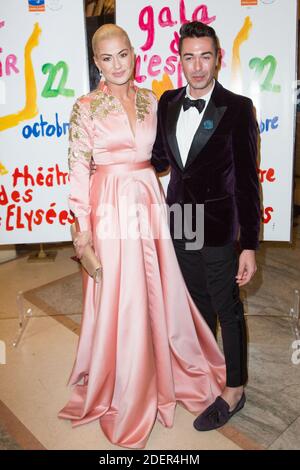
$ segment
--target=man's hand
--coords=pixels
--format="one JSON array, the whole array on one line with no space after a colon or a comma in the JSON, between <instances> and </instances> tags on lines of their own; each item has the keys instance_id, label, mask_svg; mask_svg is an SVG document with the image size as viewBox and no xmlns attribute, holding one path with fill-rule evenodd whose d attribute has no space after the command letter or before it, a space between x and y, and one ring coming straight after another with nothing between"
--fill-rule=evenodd
<instances>
[{"instance_id":1,"label":"man's hand","mask_svg":"<svg viewBox=\"0 0 300 470\"><path fill-rule=\"evenodd\" d=\"M253 250L243 250L239 258L239 265L238 272L236 277L236 281L237 283L240 287L246 285L252 278L257 270L256 262L255 257L255 251Z\"/></svg>"}]
</instances>

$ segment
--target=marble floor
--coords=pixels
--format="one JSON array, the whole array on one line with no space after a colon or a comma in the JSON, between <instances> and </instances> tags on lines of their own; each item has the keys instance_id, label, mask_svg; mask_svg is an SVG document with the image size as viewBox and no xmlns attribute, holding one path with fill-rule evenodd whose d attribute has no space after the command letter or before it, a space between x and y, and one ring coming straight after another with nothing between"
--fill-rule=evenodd
<instances>
[{"instance_id":1,"label":"marble floor","mask_svg":"<svg viewBox=\"0 0 300 470\"><path fill-rule=\"evenodd\" d=\"M249 336L249 354L250 358L249 373L249 381L247 389L248 402L243 411L232 420L232 424L236 426L248 435L259 440L262 445L270 449L300 449L300 351L299 351L297 364L293 363L292 359L296 352L295 343L296 338L290 315L290 308L294 305L295 293L296 289L300 290L300 216L294 219L293 238L293 243L263 243L258 253L258 271L255 279L242 293L247 314L247 320Z\"/></svg>"},{"instance_id":2,"label":"marble floor","mask_svg":"<svg viewBox=\"0 0 300 470\"><path fill-rule=\"evenodd\" d=\"M69 318L71 322L63 320L55 315L56 305L51 311L28 295L24 304L32 309L33 315L17 348L13 348L12 344L18 328L16 296L19 291L30 293L44 286L58 286L78 272L78 266L71 258L73 251L69 244L51 245L58 252L54 262L28 263L26 254L12 261L0 264L0 339L6 344L6 364L0 364L0 449L117 449L103 437L97 421L73 430L67 421L57 420L56 413L67 400L69 393L66 383L73 361L78 337L79 312L70 307ZM177 408L175 425L170 431L156 423L146 449L275 449L300 449L300 364L293 364L292 360L294 335L289 314L295 288L300 288L300 216L295 221L293 244L263 243L258 254L258 272L255 279L242 293L244 299L249 336L249 382L247 388L247 402L245 408L220 430L207 433L199 433L192 428L193 417L181 407Z\"/></svg>"},{"instance_id":3,"label":"marble floor","mask_svg":"<svg viewBox=\"0 0 300 470\"><path fill-rule=\"evenodd\" d=\"M57 419L57 412L67 403L70 393L67 383L75 355L78 337L78 333L52 316L35 305L25 302L25 308L31 306L33 314L29 321L23 336L17 348L12 347L18 328L18 311L16 299L19 290L25 292L66 277L78 271L78 266L71 258L73 251L72 245L51 246L58 251L55 262L43 263L28 263L26 255L0 265L0 296L1 300L0 319L0 340L6 344L6 364L0 364L0 449L94 450L121 450L108 442L102 433L97 421L73 429L68 421ZM178 405L173 429L166 429L157 423L154 427L145 450L158 449L181 449L239 450L243 448L254 448L256 444L239 433L227 438L226 433L214 431L200 435L192 426L193 416Z\"/></svg>"}]
</instances>

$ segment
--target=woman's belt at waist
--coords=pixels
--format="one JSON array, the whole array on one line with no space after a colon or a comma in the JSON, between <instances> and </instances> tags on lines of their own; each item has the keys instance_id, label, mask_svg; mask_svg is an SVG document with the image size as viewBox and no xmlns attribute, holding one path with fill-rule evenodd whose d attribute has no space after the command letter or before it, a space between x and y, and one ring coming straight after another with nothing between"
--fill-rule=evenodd
<instances>
[{"instance_id":1,"label":"woman's belt at waist","mask_svg":"<svg viewBox=\"0 0 300 470\"><path fill-rule=\"evenodd\" d=\"M133 171L141 170L149 168L153 168L149 160L148 161L132 163L109 164L107 165L101 164L103 165L96 165L96 172L98 172L102 174L116 174L125 173Z\"/></svg>"}]
</instances>

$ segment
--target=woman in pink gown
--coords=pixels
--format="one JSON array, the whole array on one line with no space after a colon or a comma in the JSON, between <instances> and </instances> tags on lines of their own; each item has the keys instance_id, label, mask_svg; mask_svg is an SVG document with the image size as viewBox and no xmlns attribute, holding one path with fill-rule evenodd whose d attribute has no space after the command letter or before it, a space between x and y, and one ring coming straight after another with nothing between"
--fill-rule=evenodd
<instances>
[{"instance_id":1,"label":"woman in pink gown","mask_svg":"<svg viewBox=\"0 0 300 470\"><path fill-rule=\"evenodd\" d=\"M177 402L190 411L200 413L221 393L225 382L225 367L223 357L211 332L190 297L181 274L168 230L163 190L150 163L152 146L155 140L157 100L151 91L134 87L131 79L134 63L134 56L127 34L115 25L106 25L98 29L93 39L95 61L105 79L96 90L78 99L74 106L71 119L69 160L70 166L70 207L77 219L80 229L76 250L80 256L85 245L91 242L102 265L103 278L99 285L89 276L85 279L83 317L76 359L69 382L75 385L69 403L59 412L59 417L72 420L74 427L99 418L102 430L111 443L130 448L143 448L157 418L166 427L172 427ZM90 176L91 156L96 164L96 171Z\"/></svg>"}]
</instances>

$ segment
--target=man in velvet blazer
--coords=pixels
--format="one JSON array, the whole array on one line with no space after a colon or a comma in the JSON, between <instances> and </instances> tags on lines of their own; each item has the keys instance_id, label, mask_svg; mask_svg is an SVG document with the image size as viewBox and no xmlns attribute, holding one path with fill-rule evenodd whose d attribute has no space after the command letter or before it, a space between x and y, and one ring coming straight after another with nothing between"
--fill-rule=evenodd
<instances>
[{"instance_id":1,"label":"man in velvet blazer","mask_svg":"<svg viewBox=\"0 0 300 470\"><path fill-rule=\"evenodd\" d=\"M226 386L221 396L194 421L196 429L204 431L220 427L245 405L244 386L247 380L247 355L246 332L243 307L239 295L239 287L249 282L256 270L255 251L258 247L260 220L259 186L257 172L257 150L258 130L251 100L226 90L214 77L218 66L219 56L218 41L214 29L199 22L195 21L181 26L179 47L182 66L188 85L182 88L165 92L159 101L157 138L153 150L152 163L158 173L171 168L170 180L167 192L167 203L171 206L178 204L183 208L187 205L204 204L204 243L202 249L186 250L187 237L177 238L172 224L171 231L177 257L188 288L199 310L215 335L218 315L221 329L227 374ZM236 246L238 240L241 252L238 258Z\"/></svg>"}]
</instances>

